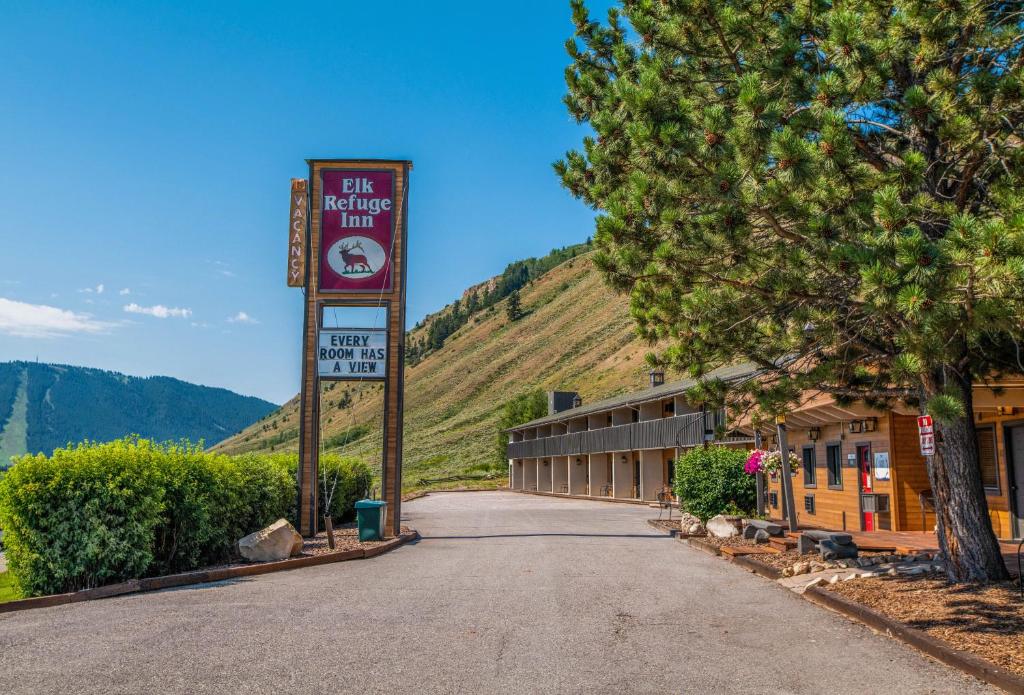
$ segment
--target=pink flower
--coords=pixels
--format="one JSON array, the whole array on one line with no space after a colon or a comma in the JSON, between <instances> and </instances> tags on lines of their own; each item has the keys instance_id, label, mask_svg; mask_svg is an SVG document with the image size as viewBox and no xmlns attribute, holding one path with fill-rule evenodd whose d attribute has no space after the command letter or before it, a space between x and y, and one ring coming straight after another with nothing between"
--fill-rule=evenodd
<instances>
[{"instance_id":1,"label":"pink flower","mask_svg":"<svg viewBox=\"0 0 1024 695\"><path fill-rule=\"evenodd\" d=\"M763 470L763 460L766 455L766 452L762 450L753 450L748 457L743 470L749 475L754 475Z\"/></svg>"}]
</instances>

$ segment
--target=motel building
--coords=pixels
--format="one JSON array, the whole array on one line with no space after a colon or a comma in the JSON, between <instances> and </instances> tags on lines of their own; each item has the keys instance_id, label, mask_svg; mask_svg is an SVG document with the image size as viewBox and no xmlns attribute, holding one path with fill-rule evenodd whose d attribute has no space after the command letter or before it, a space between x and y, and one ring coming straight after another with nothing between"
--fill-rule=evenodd
<instances>
[{"instance_id":1,"label":"motel building","mask_svg":"<svg viewBox=\"0 0 1024 695\"><path fill-rule=\"evenodd\" d=\"M675 459L688 449L707 443L753 449L755 433L748 423L726 423L724 411L704 411L689 404L684 394L696 383L692 379L663 384L663 374L652 371L650 388L584 405L574 392L549 392L549 415L509 429L509 477L511 489L629 501L657 501L659 493L672 491ZM802 527L855 531L932 532L935 526L934 501L919 444L916 411L906 408L876 410L860 404L838 404L833 398L817 393L786 414L787 446L801 462L792 475L797 522ZM1024 538L1024 378L1000 381L996 389L978 385L974 391L974 414L991 522L997 538L1005 540ZM780 521L786 517L779 474L767 479L761 504L768 517ZM710 375L728 381L755 377L750 367L723 368ZM777 448L775 432L760 432L765 449ZM724 430L729 436L715 437Z\"/></svg>"},{"instance_id":2,"label":"motel building","mask_svg":"<svg viewBox=\"0 0 1024 695\"><path fill-rule=\"evenodd\" d=\"M660 493L671 493L676 459L681 452L707 442L746 448L753 447L753 435L740 434L716 439L715 433L725 428L724 410L705 411L688 403L684 394L697 383L693 379L664 384L663 372L650 372L650 388L584 405L575 392L552 392L548 394L548 415L509 429L509 477L511 489L632 501L657 501ZM711 375L726 380L750 377L749 367L719 369Z\"/></svg>"}]
</instances>

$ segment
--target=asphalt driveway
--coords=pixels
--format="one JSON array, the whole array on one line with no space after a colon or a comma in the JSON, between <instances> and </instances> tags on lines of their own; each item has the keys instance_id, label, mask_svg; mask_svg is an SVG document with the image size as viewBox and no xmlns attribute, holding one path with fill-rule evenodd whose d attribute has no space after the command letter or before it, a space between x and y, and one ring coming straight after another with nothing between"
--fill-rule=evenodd
<instances>
[{"instance_id":1,"label":"asphalt driveway","mask_svg":"<svg viewBox=\"0 0 1024 695\"><path fill-rule=\"evenodd\" d=\"M422 532L423 540L377 558L148 594L0 615L0 693L616 693L991 693L986 687L899 644L812 605L780 587L658 534L643 521L657 511L637 506L494 492L435 494L405 505L405 521Z\"/></svg>"}]
</instances>

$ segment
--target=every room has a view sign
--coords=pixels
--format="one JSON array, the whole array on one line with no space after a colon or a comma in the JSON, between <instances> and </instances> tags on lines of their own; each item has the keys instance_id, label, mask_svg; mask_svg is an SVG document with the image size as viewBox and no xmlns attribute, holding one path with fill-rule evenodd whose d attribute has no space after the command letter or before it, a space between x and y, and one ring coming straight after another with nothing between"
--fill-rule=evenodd
<instances>
[{"instance_id":1,"label":"every room has a view sign","mask_svg":"<svg viewBox=\"0 0 1024 695\"><path fill-rule=\"evenodd\" d=\"M318 350L318 372L321 379L384 379L386 375L387 336L384 329L331 328L320 330Z\"/></svg>"}]
</instances>

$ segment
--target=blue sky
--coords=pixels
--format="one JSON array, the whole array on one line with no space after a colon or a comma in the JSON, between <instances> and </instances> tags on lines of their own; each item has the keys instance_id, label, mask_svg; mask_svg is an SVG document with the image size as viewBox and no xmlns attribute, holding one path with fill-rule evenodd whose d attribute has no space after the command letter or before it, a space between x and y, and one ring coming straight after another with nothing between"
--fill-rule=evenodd
<instances>
[{"instance_id":1,"label":"blue sky","mask_svg":"<svg viewBox=\"0 0 1024 695\"><path fill-rule=\"evenodd\" d=\"M572 32L567 0L527 0L500 12L492 2L400 2L260 3L4 3L0 19L0 360L28 359L86 365L141 375L164 374L283 402L298 390L302 296L284 285L289 177L305 176L307 157L367 157L412 159L408 323L450 302L467 286L499 272L510 261L583 240L591 234L593 213L561 188L549 165L580 140L582 133L563 108L564 41Z\"/></svg>"}]
</instances>

